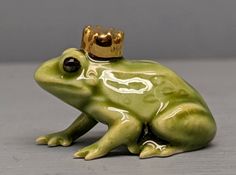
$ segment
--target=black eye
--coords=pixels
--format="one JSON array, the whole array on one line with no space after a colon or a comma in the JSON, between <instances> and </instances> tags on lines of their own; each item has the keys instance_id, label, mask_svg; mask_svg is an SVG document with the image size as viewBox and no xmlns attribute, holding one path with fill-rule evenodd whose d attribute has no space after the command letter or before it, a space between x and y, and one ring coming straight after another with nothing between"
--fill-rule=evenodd
<instances>
[{"instance_id":1,"label":"black eye","mask_svg":"<svg viewBox=\"0 0 236 175\"><path fill-rule=\"evenodd\" d=\"M63 63L63 68L65 72L67 72L71 73L75 72L79 70L81 66L80 62L76 59L72 57L69 57L65 59Z\"/></svg>"}]
</instances>

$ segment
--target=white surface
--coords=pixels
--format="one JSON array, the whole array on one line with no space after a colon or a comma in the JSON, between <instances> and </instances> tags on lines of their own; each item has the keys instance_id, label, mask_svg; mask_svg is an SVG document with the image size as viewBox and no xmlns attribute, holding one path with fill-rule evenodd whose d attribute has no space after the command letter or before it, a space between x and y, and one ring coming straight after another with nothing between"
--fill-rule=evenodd
<instances>
[{"instance_id":1,"label":"white surface","mask_svg":"<svg viewBox=\"0 0 236 175\"><path fill-rule=\"evenodd\" d=\"M233 175L236 171L236 144L235 131L236 119L235 115L236 97L236 83L235 79L236 73L236 61L231 60L225 61L220 61L168 61L162 63L172 68L181 75L196 88L197 88L204 97L208 104L216 120L218 128L217 134L211 145L207 148L202 150L181 154L167 158L156 158L141 160L136 155L130 155L125 148L121 148L103 158L91 161L86 161L82 159L73 159L72 156L75 151L93 142L103 135L105 128L101 123L80 139L73 146L65 148L61 147L51 148L35 145L34 141L37 136L63 129L71 123L79 113L79 112L60 101L39 88L33 79L33 73L37 64L0 64L0 175L24 175L28 174L41 175L66 175L64 174L76 175L81 174L86 175L107 174L111 175L120 174L144 174L167 175L171 174L192 175L212 175Z\"/></svg>"}]
</instances>

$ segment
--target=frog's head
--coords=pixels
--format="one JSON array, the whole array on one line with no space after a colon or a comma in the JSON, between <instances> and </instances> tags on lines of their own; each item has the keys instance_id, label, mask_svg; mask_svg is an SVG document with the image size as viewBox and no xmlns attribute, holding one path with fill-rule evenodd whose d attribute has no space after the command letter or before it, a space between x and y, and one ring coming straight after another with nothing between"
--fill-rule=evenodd
<instances>
[{"instance_id":1,"label":"frog's head","mask_svg":"<svg viewBox=\"0 0 236 175\"><path fill-rule=\"evenodd\" d=\"M34 76L36 81L42 88L56 96L71 105L77 107L83 104L92 94L93 88L97 83L97 76L95 70L91 71L87 71L90 65L90 61L87 57L84 52L75 48L71 48L64 51L61 56L58 57L45 62L37 69Z\"/></svg>"},{"instance_id":2,"label":"frog's head","mask_svg":"<svg viewBox=\"0 0 236 175\"><path fill-rule=\"evenodd\" d=\"M83 35L81 45L81 51L75 48L71 48L64 51L62 55L58 57L45 62L38 68L35 74L35 79L41 87L56 96L69 104L78 108L87 102L93 94L93 90L96 86L98 82L98 74L95 69L93 65L99 64L94 60L101 61L109 62L110 59L114 59L116 60L122 58L122 53L124 34L123 32L112 28L105 29L99 26L91 27L93 26L86 26L83 31Z\"/></svg>"}]
</instances>

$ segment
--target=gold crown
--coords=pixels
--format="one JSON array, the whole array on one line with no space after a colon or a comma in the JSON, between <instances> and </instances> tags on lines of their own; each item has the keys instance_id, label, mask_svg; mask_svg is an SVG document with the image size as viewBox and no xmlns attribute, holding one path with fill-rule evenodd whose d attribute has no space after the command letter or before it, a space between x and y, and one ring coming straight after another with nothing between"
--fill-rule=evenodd
<instances>
[{"instance_id":1,"label":"gold crown","mask_svg":"<svg viewBox=\"0 0 236 175\"><path fill-rule=\"evenodd\" d=\"M110 28L105 29L100 26L91 27L93 26L88 26L84 28L83 33L82 39L81 46L82 49L90 55L88 56L105 59L114 58L121 58L123 55L123 46L124 34L123 32L116 29Z\"/></svg>"}]
</instances>

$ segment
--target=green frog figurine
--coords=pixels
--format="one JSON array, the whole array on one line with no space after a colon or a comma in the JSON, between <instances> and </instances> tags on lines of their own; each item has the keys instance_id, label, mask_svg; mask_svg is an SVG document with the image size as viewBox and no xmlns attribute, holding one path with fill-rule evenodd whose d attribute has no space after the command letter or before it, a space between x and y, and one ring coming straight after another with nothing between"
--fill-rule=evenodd
<instances>
[{"instance_id":1,"label":"green frog figurine","mask_svg":"<svg viewBox=\"0 0 236 175\"><path fill-rule=\"evenodd\" d=\"M75 158L82 158L89 160L104 156L114 149L124 144L132 154L139 154L139 158L161 157L165 157L184 152L199 149L205 147L214 138L216 131L216 124L209 109L200 94L190 85L173 71L157 62L145 60L141 61L126 60L122 55L124 35L122 31L111 28L106 29L99 26L86 26L83 31L82 43L80 49L72 48L65 50L61 55L42 64L35 73L35 79L40 86L44 89L70 105L80 110L82 113L69 127L62 131L39 137L36 140L37 144L44 144L50 146L70 146L73 142L92 128L99 122L108 126L108 129L104 136L94 143L78 151L74 155Z\"/></svg>"}]
</instances>

